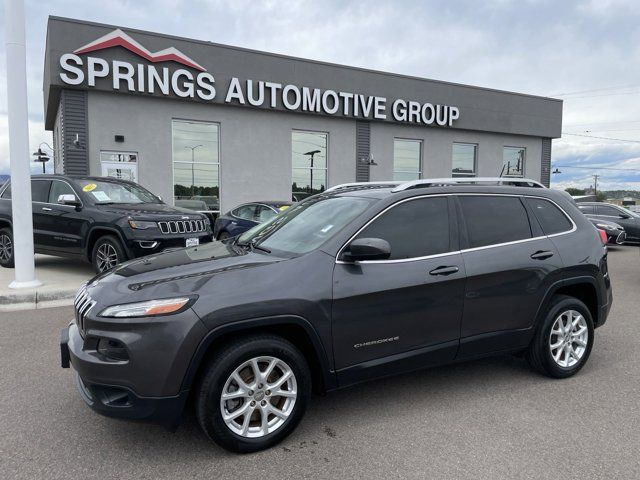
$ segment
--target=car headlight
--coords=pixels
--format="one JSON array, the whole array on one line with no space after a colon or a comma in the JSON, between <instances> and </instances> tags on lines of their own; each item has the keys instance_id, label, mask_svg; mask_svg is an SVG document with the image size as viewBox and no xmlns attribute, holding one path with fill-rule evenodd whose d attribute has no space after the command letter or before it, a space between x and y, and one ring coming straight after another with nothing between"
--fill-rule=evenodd
<instances>
[{"instance_id":1,"label":"car headlight","mask_svg":"<svg viewBox=\"0 0 640 480\"><path fill-rule=\"evenodd\" d=\"M157 223L152 221L144 221L129 219L128 224L129 222L129 226L133 229L137 229L144 230L157 227Z\"/></svg>"},{"instance_id":2,"label":"car headlight","mask_svg":"<svg viewBox=\"0 0 640 480\"><path fill-rule=\"evenodd\" d=\"M195 297L177 297L179 298L160 299L112 306L108 307L101 312L99 316L103 317L124 318L154 316L166 315L181 312Z\"/></svg>"},{"instance_id":3,"label":"car headlight","mask_svg":"<svg viewBox=\"0 0 640 480\"><path fill-rule=\"evenodd\" d=\"M616 228L610 225L606 224L596 224L597 227L601 229L609 231L613 231L617 229Z\"/></svg>"}]
</instances>

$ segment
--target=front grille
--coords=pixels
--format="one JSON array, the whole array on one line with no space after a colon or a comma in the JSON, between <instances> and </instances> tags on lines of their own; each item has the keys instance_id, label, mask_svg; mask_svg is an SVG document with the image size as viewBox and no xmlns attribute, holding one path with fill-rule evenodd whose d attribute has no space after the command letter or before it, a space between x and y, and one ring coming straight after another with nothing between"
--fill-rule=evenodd
<instances>
[{"instance_id":1,"label":"front grille","mask_svg":"<svg viewBox=\"0 0 640 480\"><path fill-rule=\"evenodd\" d=\"M89 312L95 305L96 301L92 300L90 296L88 295L86 286L83 286L76 295L74 302L75 320L78 327L81 333L84 333L84 324L86 316Z\"/></svg>"},{"instance_id":2,"label":"front grille","mask_svg":"<svg viewBox=\"0 0 640 480\"><path fill-rule=\"evenodd\" d=\"M204 232L206 229L206 225L204 220L200 219L201 220L186 220L164 221L158 222L159 228L163 234L176 234L193 233Z\"/></svg>"}]
</instances>

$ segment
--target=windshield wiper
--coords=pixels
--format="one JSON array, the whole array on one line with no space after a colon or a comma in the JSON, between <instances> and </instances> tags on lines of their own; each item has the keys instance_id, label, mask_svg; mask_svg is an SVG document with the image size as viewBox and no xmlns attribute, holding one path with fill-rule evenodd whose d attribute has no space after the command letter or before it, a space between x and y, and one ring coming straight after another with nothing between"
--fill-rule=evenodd
<instances>
[{"instance_id":1,"label":"windshield wiper","mask_svg":"<svg viewBox=\"0 0 640 480\"><path fill-rule=\"evenodd\" d=\"M237 245L241 247L247 247L251 250L259 250L269 254L271 253L271 250L265 247L263 247L258 244L257 244L255 240L253 240L247 243L233 242Z\"/></svg>"}]
</instances>

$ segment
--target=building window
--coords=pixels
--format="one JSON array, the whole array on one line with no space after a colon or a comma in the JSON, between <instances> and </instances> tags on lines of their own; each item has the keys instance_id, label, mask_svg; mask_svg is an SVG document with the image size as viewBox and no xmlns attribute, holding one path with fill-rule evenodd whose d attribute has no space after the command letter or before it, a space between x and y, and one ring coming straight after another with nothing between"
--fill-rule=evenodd
<instances>
[{"instance_id":1,"label":"building window","mask_svg":"<svg viewBox=\"0 0 640 480\"><path fill-rule=\"evenodd\" d=\"M526 147L503 147L503 164L500 176L519 177L523 177L525 170Z\"/></svg>"},{"instance_id":2,"label":"building window","mask_svg":"<svg viewBox=\"0 0 640 480\"><path fill-rule=\"evenodd\" d=\"M477 148L477 144L457 143L453 143L452 154L452 177L471 177L476 176L476 168Z\"/></svg>"},{"instance_id":3,"label":"building window","mask_svg":"<svg viewBox=\"0 0 640 480\"><path fill-rule=\"evenodd\" d=\"M194 121L172 120L173 168L174 200L202 200L208 205L219 205L220 166L219 155L219 125L215 123L209 123Z\"/></svg>"},{"instance_id":4,"label":"building window","mask_svg":"<svg viewBox=\"0 0 640 480\"><path fill-rule=\"evenodd\" d=\"M137 152L107 151L100 151L101 173L102 176L112 177L134 182L138 182L138 173L137 166L138 156Z\"/></svg>"},{"instance_id":5,"label":"building window","mask_svg":"<svg viewBox=\"0 0 640 480\"><path fill-rule=\"evenodd\" d=\"M421 159L422 141L416 140L394 139L394 163L393 180L406 181L421 179Z\"/></svg>"},{"instance_id":6,"label":"building window","mask_svg":"<svg viewBox=\"0 0 640 480\"><path fill-rule=\"evenodd\" d=\"M327 158L328 134L322 132L292 131L292 192L299 192L318 193L326 190L327 180Z\"/></svg>"}]
</instances>

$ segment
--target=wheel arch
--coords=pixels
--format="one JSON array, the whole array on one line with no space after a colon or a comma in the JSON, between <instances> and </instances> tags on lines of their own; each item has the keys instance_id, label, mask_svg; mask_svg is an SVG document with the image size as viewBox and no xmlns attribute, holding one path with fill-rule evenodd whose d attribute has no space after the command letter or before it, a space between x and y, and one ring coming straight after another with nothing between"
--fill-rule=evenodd
<instances>
[{"instance_id":1,"label":"wheel arch","mask_svg":"<svg viewBox=\"0 0 640 480\"><path fill-rule=\"evenodd\" d=\"M125 241L121 233L115 228L104 226L95 226L89 231L85 248L85 254L87 259L91 262L91 257L94 246L98 239L104 236L115 236L120 242L128 259L132 258L132 254Z\"/></svg>"},{"instance_id":2,"label":"wheel arch","mask_svg":"<svg viewBox=\"0 0 640 480\"><path fill-rule=\"evenodd\" d=\"M6 219L2 218L4 219L0 219L0 228L4 228L7 227L11 229L12 229L12 223L10 219Z\"/></svg>"},{"instance_id":3,"label":"wheel arch","mask_svg":"<svg viewBox=\"0 0 640 480\"><path fill-rule=\"evenodd\" d=\"M220 326L210 331L200 343L192 358L182 383L181 391L190 390L200 377L207 362L228 339L260 333L267 333L279 336L293 343L305 357L311 372L313 389L317 393L322 394L337 387L334 373L330 369L327 355L319 336L316 331L308 321L300 316L287 316L265 317L246 320Z\"/></svg>"},{"instance_id":4,"label":"wheel arch","mask_svg":"<svg viewBox=\"0 0 640 480\"><path fill-rule=\"evenodd\" d=\"M600 307L601 303L599 299L596 279L589 276L582 276L561 280L551 285L547 291L544 298L539 307L535 319L535 330L542 323L553 298L556 295L564 295L576 298L583 302L589 310L593 319L594 325L598 325L600 318Z\"/></svg>"}]
</instances>

